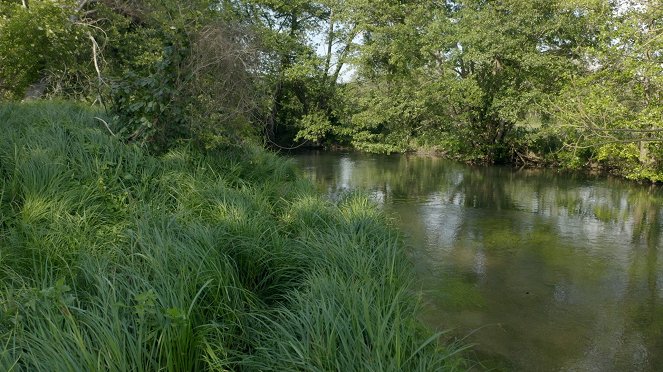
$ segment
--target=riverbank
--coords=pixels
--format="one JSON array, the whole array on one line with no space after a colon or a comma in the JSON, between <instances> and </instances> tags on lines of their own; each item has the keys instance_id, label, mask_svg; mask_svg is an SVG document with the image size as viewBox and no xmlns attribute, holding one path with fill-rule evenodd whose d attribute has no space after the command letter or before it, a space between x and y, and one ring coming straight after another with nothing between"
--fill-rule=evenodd
<instances>
[{"instance_id":1,"label":"riverbank","mask_svg":"<svg viewBox=\"0 0 663 372\"><path fill-rule=\"evenodd\" d=\"M566 174L581 174L590 176L609 177L615 177L633 182L655 186L663 185L660 174L653 172L644 172L642 168L633 164L628 170L624 164L611 163L607 158L600 161L593 159L584 159L584 162L561 160L556 158L558 155L551 153L539 153L529 150L522 152L514 152L511 161L496 164L521 169L547 169ZM495 163L474 160L468 161L462 157L450 155L449 152L433 147L422 147L411 149L403 153L416 156L435 157L471 165L486 166L496 165Z\"/></svg>"},{"instance_id":2,"label":"riverbank","mask_svg":"<svg viewBox=\"0 0 663 372\"><path fill-rule=\"evenodd\" d=\"M89 110L71 103L1 104L0 113L0 284L0 369L7 370L255 370L447 370L467 368L457 345L443 345L417 321L418 302L410 290L411 276L400 235L363 196L349 196L334 204L316 193L311 183L301 178L293 164L253 146L204 155L184 146L155 157L113 138Z\"/></svg>"}]
</instances>

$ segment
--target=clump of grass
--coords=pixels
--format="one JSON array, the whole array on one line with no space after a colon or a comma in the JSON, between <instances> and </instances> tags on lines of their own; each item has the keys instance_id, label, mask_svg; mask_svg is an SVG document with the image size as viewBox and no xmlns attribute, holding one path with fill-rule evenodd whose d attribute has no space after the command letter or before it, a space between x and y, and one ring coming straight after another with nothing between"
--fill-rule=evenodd
<instances>
[{"instance_id":1,"label":"clump of grass","mask_svg":"<svg viewBox=\"0 0 663 372\"><path fill-rule=\"evenodd\" d=\"M440 348L436 341L437 335L431 336L417 324L412 315L415 310L409 294L403 290L393 294L377 285L369 285L359 280L347 280L342 274L330 273L319 273L308 278L305 289L291 293L289 304L269 312L254 314L253 318L258 325L255 336L257 348L253 354L245 356L242 364L253 370L272 371L295 370L318 371L431 371L459 369L463 366L459 359L452 356L462 348Z\"/></svg>"},{"instance_id":2,"label":"clump of grass","mask_svg":"<svg viewBox=\"0 0 663 372\"><path fill-rule=\"evenodd\" d=\"M457 345L443 345L416 321L417 302L410 290L410 275L398 233L389 226L384 216L361 196L352 195L336 203L321 199L290 163L253 146L205 155L184 145L157 157L107 135L93 118L97 114L71 103L0 104L0 232L0 370L115 370L119 371L248 370L444 370L465 366Z\"/></svg>"}]
</instances>

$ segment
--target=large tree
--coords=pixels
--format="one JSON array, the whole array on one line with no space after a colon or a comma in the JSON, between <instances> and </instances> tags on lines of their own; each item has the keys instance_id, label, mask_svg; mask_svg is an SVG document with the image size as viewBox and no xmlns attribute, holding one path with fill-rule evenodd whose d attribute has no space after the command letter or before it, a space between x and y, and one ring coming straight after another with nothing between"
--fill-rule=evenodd
<instances>
[{"instance_id":1,"label":"large tree","mask_svg":"<svg viewBox=\"0 0 663 372\"><path fill-rule=\"evenodd\" d=\"M564 141L565 147L564 156L570 163L579 166L587 162L599 162L631 178L663 181L661 161L663 154L663 8L652 1L621 1L613 3L609 13L602 25L600 40L595 47L582 49L583 57L582 72L564 88L558 99L551 101L549 108L557 123L554 133Z\"/></svg>"},{"instance_id":2,"label":"large tree","mask_svg":"<svg viewBox=\"0 0 663 372\"><path fill-rule=\"evenodd\" d=\"M378 17L372 27L367 29L362 50L360 87L357 88L362 110L353 119L359 140L395 140L402 144L413 138L426 142L442 144L444 150L460 153L468 160L491 162L508 159L511 154L512 137L518 125L523 123L545 96L559 91L574 73L581 57L577 53L577 46L593 43L595 33L586 10L562 1L494 1L463 0L442 2L409 2L405 7L394 2L391 13Z\"/></svg>"}]
</instances>

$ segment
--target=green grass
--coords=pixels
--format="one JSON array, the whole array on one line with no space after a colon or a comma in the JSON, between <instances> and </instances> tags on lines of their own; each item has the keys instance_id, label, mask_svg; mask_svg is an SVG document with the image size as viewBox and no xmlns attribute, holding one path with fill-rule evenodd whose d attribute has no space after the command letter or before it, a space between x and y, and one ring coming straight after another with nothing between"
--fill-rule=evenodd
<instances>
[{"instance_id":1,"label":"green grass","mask_svg":"<svg viewBox=\"0 0 663 372\"><path fill-rule=\"evenodd\" d=\"M417 322L417 299L410 289L411 279L399 235L376 209L361 196L351 196L335 204L320 197L289 162L252 146L204 155L183 146L156 158L107 134L90 110L68 103L0 104L0 370L35 371L132 371L253 370L346 371L449 370L466 368L459 345L443 345Z\"/></svg>"}]
</instances>

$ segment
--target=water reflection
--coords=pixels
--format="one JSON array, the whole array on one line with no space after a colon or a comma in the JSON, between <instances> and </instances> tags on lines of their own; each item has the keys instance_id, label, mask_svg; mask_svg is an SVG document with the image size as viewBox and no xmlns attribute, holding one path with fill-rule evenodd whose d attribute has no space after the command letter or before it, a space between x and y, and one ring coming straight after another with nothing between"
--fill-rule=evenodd
<instances>
[{"instance_id":1,"label":"water reflection","mask_svg":"<svg viewBox=\"0 0 663 372\"><path fill-rule=\"evenodd\" d=\"M396 215L413 248L412 256L425 296L426 306L425 321L444 330L451 327L477 345L478 352L493 366L523 370L663 371L663 261L661 257L663 213L663 195L660 191L611 179L602 179L534 170L517 171L509 168L474 168L426 157L314 153L295 156L305 173L333 198L353 189L363 189L386 209Z\"/></svg>"}]
</instances>

